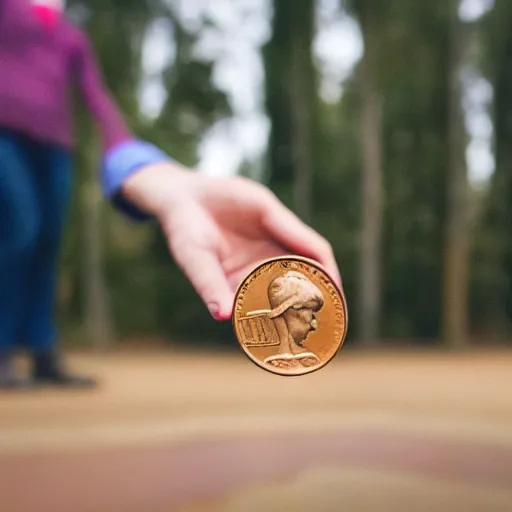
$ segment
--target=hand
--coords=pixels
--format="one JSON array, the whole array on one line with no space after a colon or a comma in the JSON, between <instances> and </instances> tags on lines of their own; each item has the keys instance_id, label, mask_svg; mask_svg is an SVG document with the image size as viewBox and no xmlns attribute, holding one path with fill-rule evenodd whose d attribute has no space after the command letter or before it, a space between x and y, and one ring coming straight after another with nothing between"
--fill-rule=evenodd
<instances>
[{"instance_id":1,"label":"hand","mask_svg":"<svg viewBox=\"0 0 512 512\"><path fill-rule=\"evenodd\" d=\"M321 263L336 283L341 287L341 279L330 244L316 232L305 224L280 202L270 190L262 185L245 178L214 179L182 168L174 164L157 164L145 168L128 179L123 188L123 194L131 201L157 217L166 236L170 252L214 317L219 320L227 320L231 317L235 290L243 278L262 259L284 255L295 254L313 259Z\"/></svg>"}]
</instances>

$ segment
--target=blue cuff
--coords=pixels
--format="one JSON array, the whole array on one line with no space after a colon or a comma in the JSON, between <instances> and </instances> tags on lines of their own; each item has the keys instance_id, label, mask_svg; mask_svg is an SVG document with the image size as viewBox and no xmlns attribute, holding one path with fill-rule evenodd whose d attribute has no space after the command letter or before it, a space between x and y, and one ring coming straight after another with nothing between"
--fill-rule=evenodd
<instances>
[{"instance_id":1,"label":"blue cuff","mask_svg":"<svg viewBox=\"0 0 512 512\"><path fill-rule=\"evenodd\" d=\"M171 161L170 157L153 144L135 139L124 142L110 149L106 154L103 160L101 179L101 185L104 193L111 203L121 211L132 219L141 221L151 219L151 216L139 209L122 196L121 191L122 185L127 178L135 173L143 167L147 165Z\"/></svg>"}]
</instances>

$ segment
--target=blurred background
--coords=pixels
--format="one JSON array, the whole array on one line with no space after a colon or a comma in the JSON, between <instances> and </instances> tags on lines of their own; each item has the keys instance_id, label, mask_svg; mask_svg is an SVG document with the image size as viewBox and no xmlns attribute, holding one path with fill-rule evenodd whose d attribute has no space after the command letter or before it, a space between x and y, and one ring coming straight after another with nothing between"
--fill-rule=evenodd
<instances>
[{"instance_id":1,"label":"blurred background","mask_svg":"<svg viewBox=\"0 0 512 512\"><path fill-rule=\"evenodd\" d=\"M512 78L510 67L512 8L506 0L435 1L424 4L395 0L372 2L353 0L236 0L70 0L69 15L91 35L108 84L137 134L157 143L179 161L202 172L217 175L244 174L269 185L285 203L332 242L342 271L351 317L348 345L387 343L460 346L508 341L512 316L512 233L508 228L512 207L511 134ZM142 337L187 343L210 343L217 347L233 345L232 328L209 321L208 313L169 256L157 227L131 225L101 199L97 182L99 160L94 129L83 115L80 119L79 181L62 264L59 315L67 330L66 341L103 347Z\"/></svg>"},{"instance_id":2,"label":"blurred background","mask_svg":"<svg viewBox=\"0 0 512 512\"><path fill-rule=\"evenodd\" d=\"M219 176L242 174L269 185L288 206L332 242L343 277L350 317L346 347L326 369L301 379L281 379L255 368L241 353L229 323L214 322L168 253L157 226L130 224L104 201L98 186L99 144L93 126L77 101L79 140L77 185L62 258L58 315L72 363L100 374L103 386L93 393L47 391L0 398L0 492L7 512L48 511L308 511L512 511L512 356L511 347L512 309L512 71L512 2L505 0L69 0L67 14L91 35L107 83L138 136L156 143L179 161L201 172Z\"/></svg>"}]
</instances>

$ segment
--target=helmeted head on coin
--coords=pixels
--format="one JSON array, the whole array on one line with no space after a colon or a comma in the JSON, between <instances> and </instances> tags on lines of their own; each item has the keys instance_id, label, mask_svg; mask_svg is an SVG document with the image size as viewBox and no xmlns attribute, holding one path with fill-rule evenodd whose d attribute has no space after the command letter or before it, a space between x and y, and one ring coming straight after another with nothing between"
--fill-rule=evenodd
<instances>
[{"instance_id":1,"label":"helmeted head on coin","mask_svg":"<svg viewBox=\"0 0 512 512\"><path fill-rule=\"evenodd\" d=\"M289 271L284 274L274 279L270 284L268 288L268 298L272 309L268 316L272 318L282 317L285 320L288 331L296 344L300 346L311 332L318 328L316 313L321 310L324 304L324 299L320 289L316 286L305 276L299 272L295 271Z\"/></svg>"}]
</instances>

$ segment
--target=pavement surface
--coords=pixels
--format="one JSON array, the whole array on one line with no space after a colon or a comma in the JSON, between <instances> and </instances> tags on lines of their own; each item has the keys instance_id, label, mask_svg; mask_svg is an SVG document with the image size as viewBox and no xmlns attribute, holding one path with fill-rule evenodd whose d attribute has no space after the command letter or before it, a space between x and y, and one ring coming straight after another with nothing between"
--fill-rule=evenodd
<instances>
[{"instance_id":1,"label":"pavement surface","mask_svg":"<svg viewBox=\"0 0 512 512\"><path fill-rule=\"evenodd\" d=\"M44 390L0 395L0 512L203 512L288 511L421 512L425 511L510 512L512 508L512 351L474 354L360 354L346 351L325 369L306 377L284 378L268 374L241 356L150 354L69 356L69 366L96 374L102 381L100 389L90 392Z\"/></svg>"}]
</instances>

